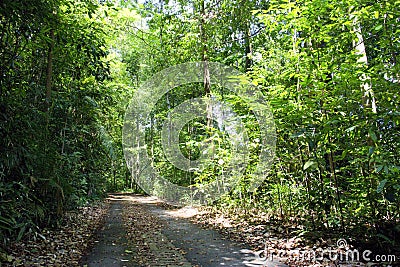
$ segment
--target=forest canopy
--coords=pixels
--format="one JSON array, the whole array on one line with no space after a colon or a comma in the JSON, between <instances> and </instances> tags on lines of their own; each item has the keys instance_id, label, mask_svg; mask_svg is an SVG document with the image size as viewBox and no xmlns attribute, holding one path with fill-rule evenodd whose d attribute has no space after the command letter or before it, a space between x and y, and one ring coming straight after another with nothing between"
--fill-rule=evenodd
<instances>
[{"instance_id":1,"label":"forest canopy","mask_svg":"<svg viewBox=\"0 0 400 267\"><path fill-rule=\"evenodd\" d=\"M200 61L221 63L239 70L269 102L276 127L276 157L258 190L251 190L251 174L259 159L259 128L250 109L237 96L222 89L208 86L207 82L177 87L156 104L146 137L147 152L155 159L152 163L169 181L182 186L200 186L221 177L224 163L230 159L231 152L225 132L212 128L207 120L193 120L186 125L178 139L181 152L188 158L201 154L198 143L209 137L218 151L212 165L201 172L185 172L164 160L160 134L164 123L170 119L169 112L188 99L213 94L230 103L243 120L249 135L249 160L238 184L227 194L212 204L224 209L264 212L274 219L303 226L304 233L312 230L337 231L362 238L372 237L380 246L394 248L400 237L400 137L399 133L400 47L400 1L250 0L155 0L139 1L49 0L16 1L6 0L0 2L0 204L0 237L3 244L35 236L44 226L58 226L64 212L103 198L107 192L126 190L142 192L135 182L135 175L126 168L121 139L126 107L140 85L163 69L182 63Z\"/></svg>"}]
</instances>

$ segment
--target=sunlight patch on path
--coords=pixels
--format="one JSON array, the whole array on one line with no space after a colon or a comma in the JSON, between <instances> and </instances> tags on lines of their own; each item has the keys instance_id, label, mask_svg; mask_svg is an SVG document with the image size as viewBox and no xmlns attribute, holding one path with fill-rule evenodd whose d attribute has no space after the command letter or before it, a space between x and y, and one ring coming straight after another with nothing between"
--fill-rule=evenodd
<instances>
[{"instance_id":1,"label":"sunlight patch on path","mask_svg":"<svg viewBox=\"0 0 400 267\"><path fill-rule=\"evenodd\" d=\"M154 216L158 222L160 232L159 233L163 238L168 240L172 245L178 249L193 266L232 266L265 267L288 266L275 261L271 261L261 258L258 253L248 249L246 245L231 241L220 235L217 231L209 229L204 229L187 220L203 211L199 211L196 207L187 207L171 209L160 201L147 197L132 197L134 203L141 207L142 211L149 213L153 220Z\"/></svg>"}]
</instances>

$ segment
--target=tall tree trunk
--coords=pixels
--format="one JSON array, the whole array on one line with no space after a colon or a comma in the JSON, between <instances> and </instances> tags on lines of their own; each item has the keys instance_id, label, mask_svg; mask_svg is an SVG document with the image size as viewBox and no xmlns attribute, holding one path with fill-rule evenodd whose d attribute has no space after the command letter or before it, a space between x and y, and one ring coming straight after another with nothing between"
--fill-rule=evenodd
<instances>
[{"instance_id":1,"label":"tall tree trunk","mask_svg":"<svg viewBox=\"0 0 400 267\"><path fill-rule=\"evenodd\" d=\"M250 26L249 22L245 22L245 27L244 31L245 37L245 71L249 71L251 69L252 63L251 57L252 51L252 47L250 37L251 35L250 30Z\"/></svg>"},{"instance_id":2,"label":"tall tree trunk","mask_svg":"<svg viewBox=\"0 0 400 267\"><path fill-rule=\"evenodd\" d=\"M50 31L50 37L51 41L49 45L48 53L47 58L46 80L46 101L49 102L51 101L52 81L53 67L53 54L55 37L54 35L54 31L52 28Z\"/></svg>"},{"instance_id":3,"label":"tall tree trunk","mask_svg":"<svg viewBox=\"0 0 400 267\"><path fill-rule=\"evenodd\" d=\"M135 166L136 167L131 169L134 170L134 175L131 176L130 187L130 189L133 189L134 184L137 183L140 179L140 152L141 146L139 134L137 134L136 137L136 150L137 148L136 154L136 159L131 159L134 160L133 166ZM136 114L136 132L139 133L139 122L140 124L139 118L139 114Z\"/></svg>"},{"instance_id":4,"label":"tall tree trunk","mask_svg":"<svg viewBox=\"0 0 400 267\"><path fill-rule=\"evenodd\" d=\"M205 0L201 0L200 5L200 33L202 45L202 60L204 65L203 66L203 73L204 81L203 79L204 91L205 95L208 99L211 95L211 86L209 69L208 62L208 53L206 29L206 17L205 4ZM212 106L210 102L208 105L207 103L207 128L210 129L212 124Z\"/></svg>"},{"instance_id":5,"label":"tall tree trunk","mask_svg":"<svg viewBox=\"0 0 400 267\"><path fill-rule=\"evenodd\" d=\"M331 172L331 180L333 177L334 181L337 206L339 211L340 225L342 231L345 232L346 229L344 223L343 214L343 210L341 202L341 196L339 188L339 180L336 174L336 164L332 150L330 150L328 155L328 159ZM328 134L328 138L331 143L333 142L333 139L332 141L329 133Z\"/></svg>"},{"instance_id":6,"label":"tall tree trunk","mask_svg":"<svg viewBox=\"0 0 400 267\"><path fill-rule=\"evenodd\" d=\"M208 63L208 54L207 41L206 28L205 30L206 24L205 1L203 0L202 0L200 4L200 31L202 46L202 61L205 62L204 67L204 89L206 96L210 96L210 86L211 88L210 81L210 77Z\"/></svg>"},{"instance_id":7,"label":"tall tree trunk","mask_svg":"<svg viewBox=\"0 0 400 267\"><path fill-rule=\"evenodd\" d=\"M352 15L353 19L353 29L356 34L356 40L354 40L354 44L356 55L360 56L357 62L362 64L366 66L368 65L368 60L366 52L364 40L360 23L359 23L356 15ZM373 113L377 113L376 101L375 98L374 93L372 89L371 80L370 76L369 76L364 73L359 77L363 84L361 86L363 90L364 95L363 96L363 106L367 107L371 107Z\"/></svg>"}]
</instances>

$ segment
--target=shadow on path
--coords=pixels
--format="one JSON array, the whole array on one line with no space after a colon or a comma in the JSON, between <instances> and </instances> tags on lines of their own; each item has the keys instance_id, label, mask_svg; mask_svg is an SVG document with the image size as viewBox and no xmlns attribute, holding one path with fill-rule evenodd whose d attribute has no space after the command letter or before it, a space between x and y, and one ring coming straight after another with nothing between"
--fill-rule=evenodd
<instances>
[{"instance_id":1,"label":"shadow on path","mask_svg":"<svg viewBox=\"0 0 400 267\"><path fill-rule=\"evenodd\" d=\"M127 248L126 231L123 225L121 215L122 205L119 200L111 200L111 205L103 226L96 234L92 248L88 255L82 258L82 266L97 267L124 266L136 266L131 262L129 262L130 256L125 253Z\"/></svg>"},{"instance_id":2,"label":"shadow on path","mask_svg":"<svg viewBox=\"0 0 400 267\"><path fill-rule=\"evenodd\" d=\"M209 229L204 229L196 225L185 219L174 216L174 212L160 208L152 204L146 204L148 210L157 216L162 220L166 222L162 232L175 246L187 252L184 257L195 266L232 266L267 267L280 266L278 267L288 266L275 261L270 261L260 257L259 254L249 249L245 246L226 239L220 235L217 231Z\"/></svg>"},{"instance_id":3,"label":"shadow on path","mask_svg":"<svg viewBox=\"0 0 400 267\"><path fill-rule=\"evenodd\" d=\"M246 246L226 239L214 230L201 228L182 217L190 217L191 209L176 209L172 210L163 208L163 203L154 197L147 197L131 194L110 194L111 206L103 228L99 230L92 250L82 261L84 265L91 266L185 266L238 266L261 267L288 266L278 262L266 260L251 250ZM148 259L151 264L139 264L132 261L133 255L127 254L137 243L128 245L126 237L127 233L123 223L121 213L130 210L124 205L131 205L136 208L138 214L131 214L134 221L144 221L145 225L144 229L150 229L151 225L145 217L150 216L156 219L161 228L160 234L148 234L148 238L156 240L147 240L149 244L156 244L150 247L152 255L156 255L156 259ZM176 248L179 249L186 260L178 262L168 256L170 251L176 254ZM134 224L130 231L140 231L138 224Z\"/></svg>"}]
</instances>

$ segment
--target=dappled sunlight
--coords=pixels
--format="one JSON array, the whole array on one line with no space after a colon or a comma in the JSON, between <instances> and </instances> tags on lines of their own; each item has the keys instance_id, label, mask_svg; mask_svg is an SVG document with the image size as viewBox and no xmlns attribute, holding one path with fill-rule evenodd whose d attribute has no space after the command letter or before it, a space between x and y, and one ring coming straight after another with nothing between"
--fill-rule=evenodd
<instances>
[{"instance_id":1,"label":"dappled sunlight","mask_svg":"<svg viewBox=\"0 0 400 267\"><path fill-rule=\"evenodd\" d=\"M188 206L189 207L184 207L177 209L170 210L166 210L165 213L170 216L178 218L190 218L200 214L202 213L196 207L192 207Z\"/></svg>"},{"instance_id":2,"label":"dappled sunlight","mask_svg":"<svg viewBox=\"0 0 400 267\"><path fill-rule=\"evenodd\" d=\"M167 206L169 205L158 198L153 196L146 196L138 194L120 193L113 193L108 195L107 200L114 201L130 201L135 202L139 204L154 204L165 205L170 208L163 210L163 213L169 216L179 218L190 218L204 213L204 211L200 211L197 207L189 206L178 208L174 208Z\"/></svg>"},{"instance_id":3,"label":"dappled sunlight","mask_svg":"<svg viewBox=\"0 0 400 267\"><path fill-rule=\"evenodd\" d=\"M0 266L78 266L79 258L93 247L108 247L108 256L93 256L93 261L108 258L113 264L104 261L95 267L122 265L149 266L281 266L264 258L270 258L292 266L400 266L400 100L400 14L399 1L285 0L139 0L135 1L87 0L0 0ZM351 254L349 260L333 259L337 256Z\"/></svg>"},{"instance_id":4,"label":"dappled sunlight","mask_svg":"<svg viewBox=\"0 0 400 267\"><path fill-rule=\"evenodd\" d=\"M108 195L107 200L114 201L120 201L118 200L127 201L132 201L144 204L152 204L159 203L163 202L156 197L140 195L140 194L120 193L112 193Z\"/></svg>"}]
</instances>

